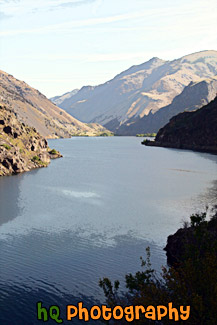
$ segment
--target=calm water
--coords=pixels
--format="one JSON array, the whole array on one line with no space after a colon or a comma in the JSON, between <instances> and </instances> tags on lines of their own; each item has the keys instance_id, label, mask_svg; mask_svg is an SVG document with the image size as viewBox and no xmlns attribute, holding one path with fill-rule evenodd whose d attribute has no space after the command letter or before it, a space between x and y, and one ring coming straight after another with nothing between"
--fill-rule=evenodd
<instances>
[{"instance_id":1,"label":"calm water","mask_svg":"<svg viewBox=\"0 0 217 325\"><path fill-rule=\"evenodd\" d=\"M205 208L206 204L212 205L217 197L217 156L200 153L142 146L140 138L126 137L113 137L111 138L76 138L50 141L50 146L60 150L64 158L53 161L48 168L37 170L12 177L0 178L0 324L40 324L36 319L36 302L40 300L47 307L54 304L59 304L61 308L61 315L65 320L65 304L75 304L82 299L87 307L97 302L103 302L103 295L98 285L99 278L105 276L115 279L123 280L125 273L140 270L140 255L145 256L145 248L149 245L151 249L153 266L158 270L166 262L164 253L162 249L165 245L167 236L177 230L191 213Z\"/></svg>"}]
</instances>

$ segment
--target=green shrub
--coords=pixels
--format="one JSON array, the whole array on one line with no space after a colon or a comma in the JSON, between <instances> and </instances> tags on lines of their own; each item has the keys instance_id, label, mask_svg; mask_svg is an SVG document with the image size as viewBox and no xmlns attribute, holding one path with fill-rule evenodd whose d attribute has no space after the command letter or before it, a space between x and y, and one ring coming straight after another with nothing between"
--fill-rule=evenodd
<instances>
[{"instance_id":1,"label":"green shrub","mask_svg":"<svg viewBox=\"0 0 217 325\"><path fill-rule=\"evenodd\" d=\"M156 137L156 133L146 133L144 134L137 134L136 137Z\"/></svg>"},{"instance_id":2,"label":"green shrub","mask_svg":"<svg viewBox=\"0 0 217 325\"><path fill-rule=\"evenodd\" d=\"M50 154L55 155L59 153L54 149L51 149L53 150L49 151Z\"/></svg>"},{"instance_id":3,"label":"green shrub","mask_svg":"<svg viewBox=\"0 0 217 325\"><path fill-rule=\"evenodd\" d=\"M7 144L2 144L2 145L5 149L10 150L11 148L11 146Z\"/></svg>"},{"instance_id":4,"label":"green shrub","mask_svg":"<svg viewBox=\"0 0 217 325\"><path fill-rule=\"evenodd\" d=\"M33 158L31 160L34 162L40 162L41 160L39 156L33 156Z\"/></svg>"},{"instance_id":5,"label":"green shrub","mask_svg":"<svg viewBox=\"0 0 217 325\"><path fill-rule=\"evenodd\" d=\"M140 143L142 144L146 145L145 144L150 142L150 140L145 139Z\"/></svg>"},{"instance_id":6,"label":"green shrub","mask_svg":"<svg viewBox=\"0 0 217 325\"><path fill-rule=\"evenodd\" d=\"M30 160L35 163L39 166L44 167L48 166L48 163L47 162L43 162L40 158L39 156L35 156Z\"/></svg>"},{"instance_id":7,"label":"green shrub","mask_svg":"<svg viewBox=\"0 0 217 325\"><path fill-rule=\"evenodd\" d=\"M109 132L103 132L99 133L98 137L99 136L103 137L114 136L114 133L107 131Z\"/></svg>"}]
</instances>

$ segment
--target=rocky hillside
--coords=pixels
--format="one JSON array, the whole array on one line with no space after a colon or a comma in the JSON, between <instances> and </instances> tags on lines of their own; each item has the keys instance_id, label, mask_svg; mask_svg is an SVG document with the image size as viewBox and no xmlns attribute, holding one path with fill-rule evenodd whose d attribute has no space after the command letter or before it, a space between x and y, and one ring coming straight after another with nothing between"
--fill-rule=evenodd
<instances>
[{"instance_id":1,"label":"rocky hillside","mask_svg":"<svg viewBox=\"0 0 217 325\"><path fill-rule=\"evenodd\" d=\"M0 71L0 104L5 105L18 115L17 116L19 121L35 128L43 136L47 138L64 137L69 137L73 135L98 135L107 131L107 130L100 125L96 124L87 125L77 120L60 108L55 105L37 90L31 87L24 82L17 79L3 71Z\"/></svg>"},{"instance_id":2,"label":"rocky hillside","mask_svg":"<svg viewBox=\"0 0 217 325\"><path fill-rule=\"evenodd\" d=\"M20 123L17 119L16 115L9 109L5 107L0 106L0 176L15 174L33 169L47 166L49 163L51 158L57 158L61 156L60 153L53 149L52 151L48 146L47 140L42 137L34 128L26 126L24 123Z\"/></svg>"},{"instance_id":3,"label":"rocky hillside","mask_svg":"<svg viewBox=\"0 0 217 325\"><path fill-rule=\"evenodd\" d=\"M168 124L159 130L156 137L155 141L150 141L146 140L143 144L151 146L156 146L173 148L184 149L189 149L197 151L208 152L212 153L217 154L217 97L207 105L193 112L184 112L179 114L172 118Z\"/></svg>"},{"instance_id":4,"label":"rocky hillside","mask_svg":"<svg viewBox=\"0 0 217 325\"><path fill-rule=\"evenodd\" d=\"M138 118L131 122L130 120L126 123L122 124L118 129L117 134L126 135L132 135L150 133L157 133L159 129L166 125L173 116L185 111L193 111L202 107L207 104L215 98L217 94L217 78L212 78L197 82L192 82L187 86L184 89L181 94L176 96L173 100L172 103L164 107L163 107L154 114L150 113L142 118Z\"/></svg>"},{"instance_id":5,"label":"rocky hillside","mask_svg":"<svg viewBox=\"0 0 217 325\"><path fill-rule=\"evenodd\" d=\"M195 253L199 248L199 258L203 258L208 251L209 255L213 250L217 255L217 214L214 214L209 221L205 221L206 213L202 213L200 214L196 214L191 216L191 223L185 227L178 230L175 234L168 236L167 240L167 244L164 250L166 251L168 264L174 267L177 267L190 257L189 255L194 252Z\"/></svg>"},{"instance_id":6,"label":"rocky hillside","mask_svg":"<svg viewBox=\"0 0 217 325\"><path fill-rule=\"evenodd\" d=\"M137 66L133 66L127 70L121 73L111 80L101 85L95 87L89 86L81 88L77 93L67 98L58 98L61 107L73 116L84 122L97 122L118 134L130 134L131 125L144 117L154 115L160 110L170 105L175 97L183 92L184 88L192 82L196 83L202 80L217 77L217 51L204 51L185 56L179 59L171 61L165 61L158 58L153 58L149 61ZM134 130L134 133L140 133L140 130ZM148 129L143 132L148 132L153 129ZM149 120L147 120L147 126L149 126ZM176 107L177 111L181 107Z\"/></svg>"}]
</instances>

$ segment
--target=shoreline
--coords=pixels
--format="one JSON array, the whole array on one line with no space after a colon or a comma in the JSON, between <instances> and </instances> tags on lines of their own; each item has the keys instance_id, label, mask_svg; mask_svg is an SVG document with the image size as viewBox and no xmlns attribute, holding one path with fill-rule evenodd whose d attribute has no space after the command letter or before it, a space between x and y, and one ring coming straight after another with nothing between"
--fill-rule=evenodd
<instances>
[{"instance_id":1,"label":"shoreline","mask_svg":"<svg viewBox=\"0 0 217 325\"><path fill-rule=\"evenodd\" d=\"M198 146L181 144L178 145L165 142L161 143L162 142L148 140L144 140L141 144L146 146L159 147L175 149L185 150L189 150L197 152L208 153L210 154L217 155L217 148L215 147L211 147L201 146L203 147Z\"/></svg>"}]
</instances>

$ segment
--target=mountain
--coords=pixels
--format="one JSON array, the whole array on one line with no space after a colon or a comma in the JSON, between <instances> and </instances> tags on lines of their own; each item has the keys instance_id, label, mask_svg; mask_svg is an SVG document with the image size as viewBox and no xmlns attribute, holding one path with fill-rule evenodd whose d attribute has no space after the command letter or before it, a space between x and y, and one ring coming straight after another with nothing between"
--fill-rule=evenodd
<instances>
[{"instance_id":1,"label":"mountain","mask_svg":"<svg viewBox=\"0 0 217 325\"><path fill-rule=\"evenodd\" d=\"M18 121L16 114L6 107L0 106L0 176L15 174L26 171L36 168L45 167L49 164L51 158L56 158L61 157L60 153L55 150L50 150L47 141L33 128L29 127Z\"/></svg>"},{"instance_id":2,"label":"mountain","mask_svg":"<svg viewBox=\"0 0 217 325\"><path fill-rule=\"evenodd\" d=\"M169 123L159 130L156 137L155 141L151 141L145 140L143 144L151 146L167 147L172 148L185 149L189 149L197 151L208 152L212 153L217 154L217 96L213 101L199 109L193 112L184 112L177 115L172 118Z\"/></svg>"},{"instance_id":3,"label":"mountain","mask_svg":"<svg viewBox=\"0 0 217 325\"><path fill-rule=\"evenodd\" d=\"M217 93L217 78L213 78L211 79L206 79L202 81L198 82L190 82L190 84L184 88L181 94L176 96L173 100L172 103L164 107L163 107L154 114L150 113L142 118L138 118L131 123L130 120L126 123L121 125L118 130L116 134L127 135L132 135L150 133L156 133L161 128L168 123L171 118L175 115L184 111L193 111L207 104L216 97Z\"/></svg>"},{"instance_id":4,"label":"mountain","mask_svg":"<svg viewBox=\"0 0 217 325\"><path fill-rule=\"evenodd\" d=\"M79 121L55 105L37 90L31 87L24 82L17 79L3 71L0 71L0 104L4 106L5 105L16 113L18 120L34 128L43 136L47 138L64 137L69 137L73 135L97 135L106 133L107 130L98 124L94 124L88 125Z\"/></svg>"},{"instance_id":5,"label":"mountain","mask_svg":"<svg viewBox=\"0 0 217 325\"><path fill-rule=\"evenodd\" d=\"M68 92L60 96L57 96L50 98L51 101L58 106L60 105L66 100L70 98L76 94L79 90L80 89L75 89L70 92Z\"/></svg>"},{"instance_id":6,"label":"mountain","mask_svg":"<svg viewBox=\"0 0 217 325\"><path fill-rule=\"evenodd\" d=\"M184 88L192 82L196 83L206 79L215 78L217 75L217 51L201 51L203 52L194 53L172 61L165 61L155 57L148 61L142 64L134 66L116 76L111 80L98 86L91 86L83 87L74 95L62 101L60 107L67 111L68 113L84 122L97 122L118 134L126 134L125 129L131 130L129 125L151 114L153 115L164 107L170 105L175 97L183 92ZM123 124L126 128L122 127Z\"/></svg>"}]
</instances>

